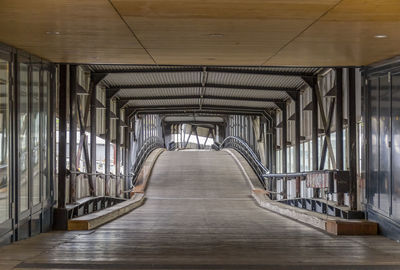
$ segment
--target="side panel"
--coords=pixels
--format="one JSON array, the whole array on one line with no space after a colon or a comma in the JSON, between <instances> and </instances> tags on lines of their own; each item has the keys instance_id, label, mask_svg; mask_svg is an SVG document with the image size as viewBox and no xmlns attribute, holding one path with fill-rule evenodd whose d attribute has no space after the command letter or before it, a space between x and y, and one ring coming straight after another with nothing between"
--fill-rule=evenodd
<instances>
[{"instance_id":1,"label":"side panel","mask_svg":"<svg viewBox=\"0 0 400 270\"><path fill-rule=\"evenodd\" d=\"M392 216L394 220L400 222L400 72L392 76L392 165L393 163L392 172Z\"/></svg>"}]
</instances>

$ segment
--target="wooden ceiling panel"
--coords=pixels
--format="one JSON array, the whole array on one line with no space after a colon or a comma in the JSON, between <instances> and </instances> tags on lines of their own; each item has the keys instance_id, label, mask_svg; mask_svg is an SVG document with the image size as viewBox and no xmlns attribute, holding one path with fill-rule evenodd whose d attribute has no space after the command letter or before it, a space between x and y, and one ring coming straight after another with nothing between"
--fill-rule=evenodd
<instances>
[{"instance_id":1,"label":"wooden ceiling panel","mask_svg":"<svg viewBox=\"0 0 400 270\"><path fill-rule=\"evenodd\" d=\"M11 45L21 48L30 48L43 47L40 56L53 61L57 59L64 58L64 54L68 48L70 59L76 59L82 50L91 48L96 49L92 53L88 50L85 50L94 58L101 55L102 49L106 54L109 49L114 49L116 55L119 49L143 49L112 6L107 0L81 0L77 1L69 0L38 0L34 1L14 0L2 0L0 3L0 40ZM57 56L56 52L63 53Z\"/></svg>"},{"instance_id":2,"label":"wooden ceiling panel","mask_svg":"<svg viewBox=\"0 0 400 270\"><path fill-rule=\"evenodd\" d=\"M264 0L201 0L203 1L195 0L111 0L122 16L144 17L151 18L177 18L206 19L215 18L220 20L231 19L235 20L250 19L262 19L266 20L275 19L287 19L291 20L298 19L316 19L334 5L340 1L338 0Z\"/></svg>"},{"instance_id":3,"label":"wooden ceiling panel","mask_svg":"<svg viewBox=\"0 0 400 270\"><path fill-rule=\"evenodd\" d=\"M199 65L223 65L241 65L260 66L265 60L265 56L273 50L269 47L249 46L210 46L200 49L195 47L177 48L149 49L150 54L153 56L158 64L169 64L172 62L179 65L190 65L191 63L195 63Z\"/></svg>"},{"instance_id":4,"label":"wooden ceiling panel","mask_svg":"<svg viewBox=\"0 0 400 270\"><path fill-rule=\"evenodd\" d=\"M38 0L34 1L18 0L0 0L0 41L28 51L55 62L135 64L240 65L338 66L354 65L365 65L400 54L400 0L213 0ZM376 35L385 35L386 38L377 39Z\"/></svg>"},{"instance_id":5,"label":"wooden ceiling panel","mask_svg":"<svg viewBox=\"0 0 400 270\"><path fill-rule=\"evenodd\" d=\"M267 20L253 19L235 20L231 19L225 20L213 19L161 18L148 18L132 17L124 17L127 22L134 30L137 36L144 46L149 49L172 48L186 48L190 46L194 48L201 49L208 46L261 46L277 48L290 40L293 36L300 32L306 27L314 21L310 20Z\"/></svg>"},{"instance_id":6,"label":"wooden ceiling panel","mask_svg":"<svg viewBox=\"0 0 400 270\"><path fill-rule=\"evenodd\" d=\"M41 46L37 47L19 47L24 50L40 56L45 55L47 59L50 59L55 62L58 63L101 64L154 64L154 62L144 49L136 49L94 48L81 48L71 47L47 48Z\"/></svg>"},{"instance_id":7,"label":"wooden ceiling panel","mask_svg":"<svg viewBox=\"0 0 400 270\"><path fill-rule=\"evenodd\" d=\"M266 62L265 65L296 65L303 63L302 65L315 66L341 66L352 65L356 66L367 65L374 62L395 56L400 53L400 48L398 44L400 43L400 1L384 0L368 0L362 1L344 0L290 43L273 57ZM376 38L383 35L386 38Z\"/></svg>"}]
</instances>

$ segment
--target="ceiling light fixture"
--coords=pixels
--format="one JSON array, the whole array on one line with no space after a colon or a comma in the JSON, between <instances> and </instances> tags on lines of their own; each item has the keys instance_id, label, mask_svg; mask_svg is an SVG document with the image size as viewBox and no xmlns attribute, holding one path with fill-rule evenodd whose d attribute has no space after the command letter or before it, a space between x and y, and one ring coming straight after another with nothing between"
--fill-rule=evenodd
<instances>
[{"instance_id":1,"label":"ceiling light fixture","mask_svg":"<svg viewBox=\"0 0 400 270\"><path fill-rule=\"evenodd\" d=\"M60 32L58 31L47 31L46 34L49 35L60 35Z\"/></svg>"},{"instance_id":2,"label":"ceiling light fixture","mask_svg":"<svg viewBox=\"0 0 400 270\"><path fill-rule=\"evenodd\" d=\"M378 39L382 39L387 38L387 35L383 34L377 34L379 35L375 35L374 38Z\"/></svg>"},{"instance_id":3,"label":"ceiling light fixture","mask_svg":"<svg viewBox=\"0 0 400 270\"><path fill-rule=\"evenodd\" d=\"M209 34L208 35L208 36L213 37L222 37L225 35L221 33L211 33Z\"/></svg>"}]
</instances>

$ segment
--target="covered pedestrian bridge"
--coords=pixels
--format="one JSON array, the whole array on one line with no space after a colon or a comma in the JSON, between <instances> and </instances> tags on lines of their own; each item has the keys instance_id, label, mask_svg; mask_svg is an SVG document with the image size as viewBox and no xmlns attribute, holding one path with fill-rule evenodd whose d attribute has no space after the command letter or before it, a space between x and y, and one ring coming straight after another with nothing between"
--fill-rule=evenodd
<instances>
[{"instance_id":1,"label":"covered pedestrian bridge","mask_svg":"<svg viewBox=\"0 0 400 270\"><path fill-rule=\"evenodd\" d=\"M396 165L400 159L400 107L397 101L400 95L399 3L395 1L229 1L137 1L133 0L35 1L10 0L0 2L0 159L0 269L397 269L400 265L400 172Z\"/></svg>"}]
</instances>

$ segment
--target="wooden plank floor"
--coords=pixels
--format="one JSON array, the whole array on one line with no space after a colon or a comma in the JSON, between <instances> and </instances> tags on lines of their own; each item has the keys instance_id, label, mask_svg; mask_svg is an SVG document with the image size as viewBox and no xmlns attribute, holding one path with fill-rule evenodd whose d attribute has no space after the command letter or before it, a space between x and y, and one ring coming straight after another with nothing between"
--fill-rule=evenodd
<instances>
[{"instance_id":1,"label":"wooden plank floor","mask_svg":"<svg viewBox=\"0 0 400 270\"><path fill-rule=\"evenodd\" d=\"M156 163L146 195L147 199L144 205L128 214L93 231L83 232L51 232L1 248L0 253L0 269L62 269L222 269L325 269L400 269L400 244L380 236L355 237L343 236L332 236L297 222L259 208L251 198L249 189L238 167L229 154L223 151L218 152L198 151L182 151L180 152L164 152Z\"/></svg>"}]
</instances>

